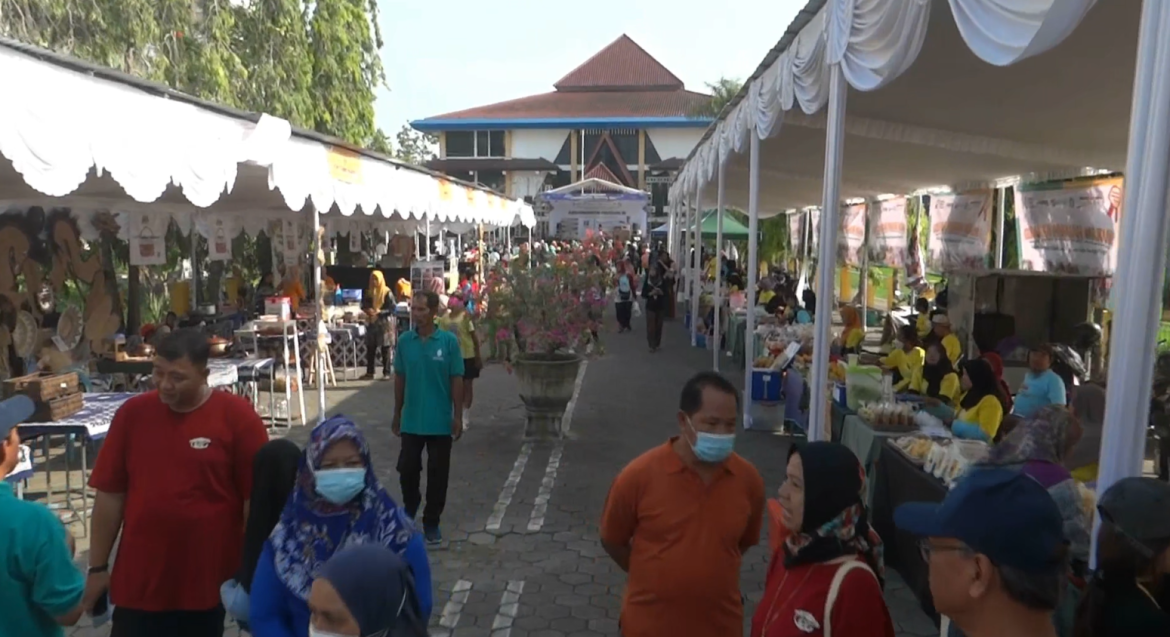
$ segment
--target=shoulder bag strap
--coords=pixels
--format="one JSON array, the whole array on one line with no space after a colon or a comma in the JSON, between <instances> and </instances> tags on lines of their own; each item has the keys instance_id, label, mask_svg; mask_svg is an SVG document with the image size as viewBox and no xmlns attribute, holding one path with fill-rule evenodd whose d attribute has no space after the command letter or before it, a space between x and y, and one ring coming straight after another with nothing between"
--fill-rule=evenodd
<instances>
[{"instance_id":1,"label":"shoulder bag strap","mask_svg":"<svg viewBox=\"0 0 1170 637\"><path fill-rule=\"evenodd\" d=\"M833 578L826 600L823 617L823 623L824 627L823 634L824 637L831 637L832 633L831 628L831 614L835 603L846 575L851 571L855 569L863 569L873 575L872 569L863 561L859 559L850 559L840 564Z\"/></svg>"}]
</instances>

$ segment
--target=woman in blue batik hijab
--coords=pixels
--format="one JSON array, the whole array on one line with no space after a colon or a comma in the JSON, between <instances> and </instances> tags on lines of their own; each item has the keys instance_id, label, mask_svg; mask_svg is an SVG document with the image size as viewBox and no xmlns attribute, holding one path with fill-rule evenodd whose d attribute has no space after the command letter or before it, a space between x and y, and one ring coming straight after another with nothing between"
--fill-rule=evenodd
<instances>
[{"instance_id":1,"label":"woman in blue batik hijab","mask_svg":"<svg viewBox=\"0 0 1170 637\"><path fill-rule=\"evenodd\" d=\"M369 449L363 435L352 421L340 415L329 419L314 428L298 470L297 482L276 526L264 547L253 578L249 624L254 637L308 637L310 620L308 601L314 579L320 575L323 565L342 548L365 544L383 545L399 554L410 569L414 581L416 598L423 617L430 616L432 603L431 576L423 539L411 521L378 482L371 465Z\"/></svg>"}]
</instances>

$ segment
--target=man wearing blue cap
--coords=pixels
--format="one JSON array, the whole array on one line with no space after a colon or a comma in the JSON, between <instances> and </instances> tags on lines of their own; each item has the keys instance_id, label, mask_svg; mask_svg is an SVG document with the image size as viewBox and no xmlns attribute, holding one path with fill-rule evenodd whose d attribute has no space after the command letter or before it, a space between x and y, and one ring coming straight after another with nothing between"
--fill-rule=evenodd
<instances>
[{"instance_id":1,"label":"man wearing blue cap","mask_svg":"<svg viewBox=\"0 0 1170 637\"><path fill-rule=\"evenodd\" d=\"M0 634L27 637L57 637L63 635L62 626L73 626L82 614L81 600L84 589L84 577L72 560L73 547L70 536L55 514L43 505L16 499L11 484L2 478L9 475L18 464L20 439L16 427L33 414L34 404L27 396L17 395L0 403Z\"/></svg>"},{"instance_id":2,"label":"man wearing blue cap","mask_svg":"<svg viewBox=\"0 0 1170 637\"><path fill-rule=\"evenodd\" d=\"M1005 469L977 470L961 480L941 503L906 503L895 509L894 522L900 529L921 537L921 551L929 566L929 584L935 607L969 637L1056 637L1052 616L1061 598L1068 571L1068 547L1064 537L1061 512L1046 490L1031 477Z\"/></svg>"}]
</instances>

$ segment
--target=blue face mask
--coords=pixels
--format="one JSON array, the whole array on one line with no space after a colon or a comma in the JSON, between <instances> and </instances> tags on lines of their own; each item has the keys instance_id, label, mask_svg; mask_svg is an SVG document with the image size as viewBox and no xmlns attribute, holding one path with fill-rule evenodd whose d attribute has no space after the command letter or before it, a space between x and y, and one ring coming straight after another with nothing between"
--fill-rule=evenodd
<instances>
[{"instance_id":1,"label":"blue face mask","mask_svg":"<svg viewBox=\"0 0 1170 637\"><path fill-rule=\"evenodd\" d=\"M365 488L365 468L338 468L319 470L315 472L316 492L327 500L338 505L345 504L353 499Z\"/></svg>"},{"instance_id":2,"label":"blue face mask","mask_svg":"<svg viewBox=\"0 0 1170 637\"><path fill-rule=\"evenodd\" d=\"M696 456L700 461L708 463L716 463L724 461L729 457L733 450L735 438L735 434L714 434L706 432L697 432L688 417L688 425L696 435L696 442L691 446Z\"/></svg>"}]
</instances>

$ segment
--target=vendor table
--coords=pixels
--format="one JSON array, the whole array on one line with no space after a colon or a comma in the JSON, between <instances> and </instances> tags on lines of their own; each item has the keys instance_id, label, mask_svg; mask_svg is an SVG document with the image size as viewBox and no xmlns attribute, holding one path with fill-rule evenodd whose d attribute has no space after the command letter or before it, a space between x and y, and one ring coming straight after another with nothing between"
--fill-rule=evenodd
<instances>
[{"instance_id":1,"label":"vendor table","mask_svg":"<svg viewBox=\"0 0 1170 637\"><path fill-rule=\"evenodd\" d=\"M923 610L937 623L939 618L934 608L929 586L929 571L919 549L918 538L910 534L897 530L893 522L893 512L900 504L908 502L941 502L948 491L943 482L926 473L888 440L882 445L876 463L875 485L873 492L873 504L870 510L873 527L883 541L885 549L884 555L886 565L895 569L918 599Z\"/></svg>"},{"instance_id":2,"label":"vendor table","mask_svg":"<svg viewBox=\"0 0 1170 637\"><path fill-rule=\"evenodd\" d=\"M830 400L830 414L831 436L833 441L841 441L845 418L849 416L857 416L856 412L844 404L835 400Z\"/></svg>"},{"instance_id":3,"label":"vendor table","mask_svg":"<svg viewBox=\"0 0 1170 637\"><path fill-rule=\"evenodd\" d=\"M894 433L877 431L858 415L845 415L840 433L840 443L852 450L861 463L867 477L866 506L872 506L874 490L876 469L882 449L886 440L906 435L906 432Z\"/></svg>"},{"instance_id":4,"label":"vendor table","mask_svg":"<svg viewBox=\"0 0 1170 637\"><path fill-rule=\"evenodd\" d=\"M18 431L23 441L41 437L42 453L45 460L46 484L46 499L50 500L52 496L52 472L48 461L51 436L62 435L66 437L65 462L66 479L65 484L65 506L81 519L84 527L88 533L89 493L87 484L89 479L88 456L88 446L94 441L105 439L116 411L129 399L135 395L130 393L86 393L84 397L84 406L79 412L65 419L52 422L18 424ZM73 510L71 502L73 487L70 474L71 445L75 437L80 438L80 456L82 476L80 491L82 506L81 511Z\"/></svg>"},{"instance_id":5,"label":"vendor table","mask_svg":"<svg viewBox=\"0 0 1170 637\"><path fill-rule=\"evenodd\" d=\"M31 449L27 446L22 444L18 446L18 461L12 472L5 476L4 480L13 484L18 499L23 499L23 495L24 483L33 475L34 471Z\"/></svg>"}]
</instances>

